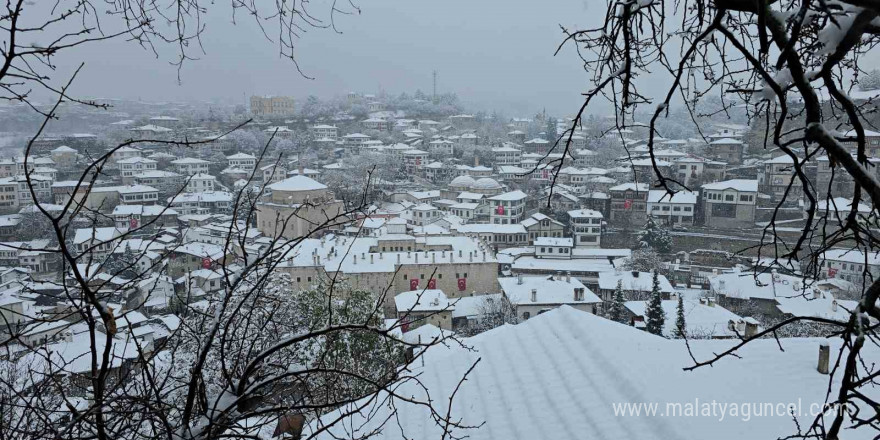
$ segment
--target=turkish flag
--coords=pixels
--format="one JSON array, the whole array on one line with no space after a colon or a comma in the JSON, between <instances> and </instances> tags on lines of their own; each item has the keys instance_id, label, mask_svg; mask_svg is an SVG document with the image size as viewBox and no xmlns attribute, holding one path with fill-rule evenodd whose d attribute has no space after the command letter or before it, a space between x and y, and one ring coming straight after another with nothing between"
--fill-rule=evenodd
<instances>
[{"instance_id":1,"label":"turkish flag","mask_svg":"<svg viewBox=\"0 0 880 440\"><path fill-rule=\"evenodd\" d=\"M626 199L624 202L624 209L631 209L633 201L630 199Z\"/></svg>"},{"instance_id":2,"label":"turkish flag","mask_svg":"<svg viewBox=\"0 0 880 440\"><path fill-rule=\"evenodd\" d=\"M496 209L496 213L499 215L504 215L505 211L503 206L502 205L498 205Z\"/></svg>"},{"instance_id":3,"label":"turkish flag","mask_svg":"<svg viewBox=\"0 0 880 440\"><path fill-rule=\"evenodd\" d=\"M210 269L212 265L212 262L210 258L203 258L202 261L202 268L205 269Z\"/></svg>"},{"instance_id":4,"label":"turkish flag","mask_svg":"<svg viewBox=\"0 0 880 440\"><path fill-rule=\"evenodd\" d=\"M838 270L833 268L829 268L828 271L828 277L835 277Z\"/></svg>"},{"instance_id":5,"label":"turkish flag","mask_svg":"<svg viewBox=\"0 0 880 440\"><path fill-rule=\"evenodd\" d=\"M138 227L138 220L135 218L131 218L129 222L130 229L134 229Z\"/></svg>"},{"instance_id":6,"label":"turkish flag","mask_svg":"<svg viewBox=\"0 0 880 440\"><path fill-rule=\"evenodd\" d=\"M419 281L418 279L411 279L410 282L410 290L416 290L418 289Z\"/></svg>"},{"instance_id":7,"label":"turkish flag","mask_svg":"<svg viewBox=\"0 0 880 440\"><path fill-rule=\"evenodd\" d=\"M465 291L467 287L467 279L465 278L459 278L457 282L459 291Z\"/></svg>"},{"instance_id":8,"label":"turkish flag","mask_svg":"<svg viewBox=\"0 0 880 440\"><path fill-rule=\"evenodd\" d=\"M428 289L436 289L436 280L432 278L428 282Z\"/></svg>"}]
</instances>

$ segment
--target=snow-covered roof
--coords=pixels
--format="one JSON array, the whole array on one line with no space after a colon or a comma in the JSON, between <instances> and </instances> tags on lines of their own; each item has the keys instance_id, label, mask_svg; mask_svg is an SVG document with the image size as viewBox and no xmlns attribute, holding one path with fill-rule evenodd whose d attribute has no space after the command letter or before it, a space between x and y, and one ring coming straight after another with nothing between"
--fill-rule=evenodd
<instances>
[{"instance_id":1,"label":"snow-covered roof","mask_svg":"<svg viewBox=\"0 0 880 440\"><path fill-rule=\"evenodd\" d=\"M268 186L268 188L274 191L306 191L326 189L326 185L319 182L304 175L296 175L275 183Z\"/></svg>"},{"instance_id":2,"label":"snow-covered roof","mask_svg":"<svg viewBox=\"0 0 880 440\"><path fill-rule=\"evenodd\" d=\"M93 240L98 243L108 242L120 236L123 233L118 229L114 227L100 227L98 228L82 228L76 229L74 239L74 244L79 244L84 243L90 240Z\"/></svg>"},{"instance_id":3,"label":"snow-covered roof","mask_svg":"<svg viewBox=\"0 0 880 440\"><path fill-rule=\"evenodd\" d=\"M488 310L494 310L485 306L495 301L502 301L502 294L498 293L497 294L493 294L469 296L459 298L452 300L455 307L452 313L452 318L467 317L476 317L484 313Z\"/></svg>"},{"instance_id":4,"label":"snow-covered roof","mask_svg":"<svg viewBox=\"0 0 880 440\"><path fill-rule=\"evenodd\" d=\"M512 304L519 305L533 304L538 305L585 304L600 303L601 299L576 278L561 276L524 277L499 277L498 281L504 294ZM574 289L580 289L584 289L584 295L583 300L575 300ZM531 295L533 290L535 291L535 301L532 301Z\"/></svg>"},{"instance_id":5,"label":"snow-covered roof","mask_svg":"<svg viewBox=\"0 0 880 440\"><path fill-rule=\"evenodd\" d=\"M111 215L116 216L143 215L149 216L164 215L177 215L178 213L174 210L170 208L167 208L161 205L117 205L114 209Z\"/></svg>"},{"instance_id":6,"label":"snow-covered roof","mask_svg":"<svg viewBox=\"0 0 880 440\"><path fill-rule=\"evenodd\" d=\"M611 271L599 273L598 281L600 289L605 290L615 290L619 280L622 284L623 290L628 291L651 292L653 285L653 273L633 271L622 271ZM658 280L661 292L666 293L672 293L674 289L668 279L663 275L658 275Z\"/></svg>"},{"instance_id":7,"label":"snow-covered roof","mask_svg":"<svg viewBox=\"0 0 880 440\"><path fill-rule=\"evenodd\" d=\"M498 189L502 188L501 184L494 179L487 177L476 180L472 188L476 189L489 190Z\"/></svg>"},{"instance_id":8,"label":"snow-covered roof","mask_svg":"<svg viewBox=\"0 0 880 440\"><path fill-rule=\"evenodd\" d=\"M744 143L740 140L728 137L724 138L722 138L713 141L709 143L714 145L718 144L722 144L726 145L735 144L742 144Z\"/></svg>"},{"instance_id":9,"label":"snow-covered roof","mask_svg":"<svg viewBox=\"0 0 880 440\"><path fill-rule=\"evenodd\" d=\"M171 161L171 164L177 165L190 164L209 164L210 162L202 159L185 157Z\"/></svg>"},{"instance_id":10,"label":"snow-covered roof","mask_svg":"<svg viewBox=\"0 0 880 440\"><path fill-rule=\"evenodd\" d=\"M616 186L609 188L609 190L614 191L639 191L641 192L650 190L648 184L644 183L624 183Z\"/></svg>"},{"instance_id":11,"label":"snow-covered roof","mask_svg":"<svg viewBox=\"0 0 880 440\"><path fill-rule=\"evenodd\" d=\"M599 211L588 209L579 209L577 210L572 210L567 212L568 215L573 218L603 218L603 215Z\"/></svg>"},{"instance_id":12,"label":"snow-covered roof","mask_svg":"<svg viewBox=\"0 0 880 440\"><path fill-rule=\"evenodd\" d=\"M490 197L490 200L503 201L515 201L522 200L527 198L527 194L519 190L516 190Z\"/></svg>"},{"instance_id":13,"label":"snow-covered roof","mask_svg":"<svg viewBox=\"0 0 880 440\"><path fill-rule=\"evenodd\" d=\"M647 203L662 203L685 204L697 204L698 193L689 191L678 191L672 196L664 190L650 190L648 193Z\"/></svg>"},{"instance_id":14,"label":"snow-covered roof","mask_svg":"<svg viewBox=\"0 0 880 440\"><path fill-rule=\"evenodd\" d=\"M451 310L455 306L451 306L448 297L442 290L436 289L426 289L424 290L418 290L403 292L395 296L395 304L398 312L404 312L408 311L415 312L435 312L445 310Z\"/></svg>"},{"instance_id":15,"label":"snow-covered roof","mask_svg":"<svg viewBox=\"0 0 880 440\"><path fill-rule=\"evenodd\" d=\"M784 340L782 352L773 338L755 340L738 352L738 357L728 357L708 367L687 372L681 369L694 363L681 341L665 339L564 305L516 325L503 326L466 340L464 345L435 346L426 350L424 366L411 373L420 379L407 381L394 388L396 395L424 399L430 397L440 413L469 428L450 426L451 436L473 440L519 439L582 439L695 440L700 439L731 440L786 437L797 431L789 411L760 417L702 417L678 417L622 416L615 412L622 403L660 402L660 411L666 411L665 401L681 405L716 401L731 402L802 402L806 405L825 402L828 377L815 371L818 339L798 338ZM446 425L436 423L429 408L413 404L379 405L366 400L343 406L324 416L326 423L307 426L303 434L310 435L344 413L355 413L316 439L355 438L375 433L378 439L419 438L442 438ZM705 360L739 342L726 340L698 340L688 342L697 360ZM815 416L796 413L799 426L809 426ZM372 400L385 403L388 395L383 393ZM839 349L839 342L833 339L831 353ZM370 411L356 411L366 405ZM868 348L876 356L876 347Z\"/></svg>"},{"instance_id":16,"label":"snow-covered roof","mask_svg":"<svg viewBox=\"0 0 880 440\"><path fill-rule=\"evenodd\" d=\"M550 246L573 247L573 238L557 237L536 237L534 240L534 246Z\"/></svg>"},{"instance_id":17,"label":"snow-covered roof","mask_svg":"<svg viewBox=\"0 0 880 440\"><path fill-rule=\"evenodd\" d=\"M118 160L116 164L138 164L136 163L152 164L157 163L154 159L147 158L136 156L135 157L131 157L123 159Z\"/></svg>"},{"instance_id":18,"label":"snow-covered roof","mask_svg":"<svg viewBox=\"0 0 880 440\"><path fill-rule=\"evenodd\" d=\"M826 250L822 255L822 259L827 260L860 264L865 264L867 260L867 265L880 265L880 251L876 251L872 253L867 253L867 256L863 251L856 249L839 249L838 248Z\"/></svg>"},{"instance_id":19,"label":"snow-covered roof","mask_svg":"<svg viewBox=\"0 0 880 440\"><path fill-rule=\"evenodd\" d=\"M722 190L731 189L742 192L758 192L758 180L732 179L732 180L710 183L702 185L702 189L715 190Z\"/></svg>"},{"instance_id":20,"label":"snow-covered roof","mask_svg":"<svg viewBox=\"0 0 880 440\"><path fill-rule=\"evenodd\" d=\"M132 131L140 131L161 132L169 132L173 130L163 127L157 125L149 124L142 126L129 129Z\"/></svg>"},{"instance_id":21,"label":"snow-covered roof","mask_svg":"<svg viewBox=\"0 0 880 440\"><path fill-rule=\"evenodd\" d=\"M256 157L252 155L245 153L240 152L229 156L227 156L227 159L236 160L241 160L256 159Z\"/></svg>"},{"instance_id":22,"label":"snow-covered roof","mask_svg":"<svg viewBox=\"0 0 880 440\"><path fill-rule=\"evenodd\" d=\"M736 333L727 326L730 320L737 322L743 318L719 305L710 305L690 300L682 300L685 319L685 328L688 338L735 337ZM661 304L665 317L663 335L669 337L675 334L678 300L663 300ZM646 312L647 301L627 301L625 305L634 315L644 317Z\"/></svg>"},{"instance_id":23,"label":"snow-covered roof","mask_svg":"<svg viewBox=\"0 0 880 440\"><path fill-rule=\"evenodd\" d=\"M520 224L490 224L473 223L469 224L456 225L452 227L461 233L468 234L490 233L497 234L524 234L527 232L524 226Z\"/></svg>"}]
</instances>

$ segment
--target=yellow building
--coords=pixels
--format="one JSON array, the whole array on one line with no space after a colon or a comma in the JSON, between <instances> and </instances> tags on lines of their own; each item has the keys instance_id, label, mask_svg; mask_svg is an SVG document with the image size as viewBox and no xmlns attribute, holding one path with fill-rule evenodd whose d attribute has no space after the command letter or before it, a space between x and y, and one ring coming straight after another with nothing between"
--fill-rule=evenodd
<instances>
[{"instance_id":1,"label":"yellow building","mask_svg":"<svg viewBox=\"0 0 880 440\"><path fill-rule=\"evenodd\" d=\"M264 116L268 117L285 116L291 116L294 112L294 98L285 96L252 96L250 99L251 113L255 116Z\"/></svg>"}]
</instances>

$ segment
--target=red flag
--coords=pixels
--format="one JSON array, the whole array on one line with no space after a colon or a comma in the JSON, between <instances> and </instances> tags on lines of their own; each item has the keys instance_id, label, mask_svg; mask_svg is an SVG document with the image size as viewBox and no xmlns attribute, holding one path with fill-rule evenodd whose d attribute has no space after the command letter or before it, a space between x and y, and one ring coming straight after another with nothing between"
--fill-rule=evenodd
<instances>
[{"instance_id":1,"label":"red flag","mask_svg":"<svg viewBox=\"0 0 880 440\"><path fill-rule=\"evenodd\" d=\"M436 280L432 278L428 282L428 289L436 289Z\"/></svg>"},{"instance_id":2,"label":"red flag","mask_svg":"<svg viewBox=\"0 0 880 440\"><path fill-rule=\"evenodd\" d=\"M828 277L835 277L838 270L833 268L829 268L827 274L828 272Z\"/></svg>"},{"instance_id":3,"label":"red flag","mask_svg":"<svg viewBox=\"0 0 880 440\"><path fill-rule=\"evenodd\" d=\"M505 212L504 209L503 205L498 205L496 209L496 213L499 215L504 215Z\"/></svg>"},{"instance_id":4,"label":"red flag","mask_svg":"<svg viewBox=\"0 0 880 440\"><path fill-rule=\"evenodd\" d=\"M212 265L212 263L211 259L206 257L202 259L202 268L205 269L210 269Z\"/></svg>"},{"instance_id":5,"label":"red flag","mask_svg":"<svg viewBox=\"0 0 880 440\"><path fill-rule=\"evenodd\" d=\"M466 278L459 278L457 282L459 291L465 291L467 287L467 282Z\"/></svg>"},{"instance_id":6,"label":"red flag","mask_svg":"<svg viewBox=\"0 0 880 440\"><path fill-rule=\"evenodd\" d=\"M418 279L411 279L410 282L410 290L416 290L418 289L419 281Z\"/></svg>"},{"instance_id":7,"label":"red flag","mask_svg":"<svg viewBox=\"0 0 880 440\"><path fill-rule=\"evenodd\" d=\"M130 229L134 229L138 227L138 222L136 218L131 218L129 222Z\"/></svg>"},{"instance_id":8,"label":"red flag","mask_svg":"<svg viewBox=\"0 0 880 440\"><path fill-rule=\"evenodd\" d=\"M633 201L631 200L633 199L626 199L624 202L624 209L631 209Z\"/></svg>"}]
</instances>

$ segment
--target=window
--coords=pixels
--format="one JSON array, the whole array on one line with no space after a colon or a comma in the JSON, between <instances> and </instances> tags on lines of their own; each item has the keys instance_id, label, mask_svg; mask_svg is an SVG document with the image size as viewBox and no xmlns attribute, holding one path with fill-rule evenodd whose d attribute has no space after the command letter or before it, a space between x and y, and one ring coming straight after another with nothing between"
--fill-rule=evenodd
<instances>
[{"instance_id":1,"label":"window","mask_svg":"<svg viewBox=\"0 0 880 440\"><path fill-rule=\"evenodd\" d=\"M713 217L734 218L736 217L736 209L735 205L723 204L712 204L711 214Z\"/></svg>"},{"instance_id":2,"label":"window","mask_svg":"<svg viewBox=\"0 0 880 440\"><path fill-rule=\"evenodd\" d=\"M406 274L404 274L403 277L404 280L407 280L408 279L408 275Z\"/></svg>"},{"instance_id":3,"label":"window","mask_svg":"<svg viewBox=\"0 0 880 440\"><path fill-rule=\"evenodd\" d=\"M727 195L725 195L725 201L734 201L734 196L729 194Z\"/></svg>"},{"instance_id":4,"label":"window","mask_svg":"<svg viewBox=\"0 0 880 440\"><path fill-rule=\"evenodd\" d=\"M525 312L522 314L522 318L525 320L526 320L530 318L530 314L529 312Z\"/></svg>"}]
</instances>

